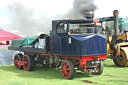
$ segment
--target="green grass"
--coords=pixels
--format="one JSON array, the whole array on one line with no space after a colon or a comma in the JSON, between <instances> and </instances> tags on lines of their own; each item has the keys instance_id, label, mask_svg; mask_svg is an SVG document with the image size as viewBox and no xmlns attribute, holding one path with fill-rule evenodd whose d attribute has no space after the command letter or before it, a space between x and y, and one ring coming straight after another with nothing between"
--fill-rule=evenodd
<instances>
[{"instance_id":1,"label":"green grass","mask_svg":"<svg viewBox=\"0 0 128 85\"><path fill-rule=\"evenodd\" d=\"M99 76L95 76L90 74L91 73L83 73L79 71L76 72L73 79L71 80L67 80L61 77L60 69L55 70L57 69L56 68L44 67L41 66L35 67L34 71L28 72L29 71L19 70L15 69L13 65L5 66L0 66L0 85L128 85L128 67L122 67L124 68L118 67L116 67L111 59L108 59L104 61L104 69L103 73Z\"/></svg>"}]
</instances>

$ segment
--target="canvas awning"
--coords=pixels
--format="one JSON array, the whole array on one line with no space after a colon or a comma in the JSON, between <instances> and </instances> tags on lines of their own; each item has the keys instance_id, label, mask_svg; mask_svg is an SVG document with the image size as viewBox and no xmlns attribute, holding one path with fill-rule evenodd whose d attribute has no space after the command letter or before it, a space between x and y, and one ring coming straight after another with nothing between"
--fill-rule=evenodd
<instances>
[{"instance_id":1,"label":"canvas awning","mask_svg":"<svg viewBox=\"0 0 128 85\"><path fill-rule=\"evenodd\" d=\"M22 37L15 34L2 30L0 30L0 41L9 41L11 38L12 40L21 38Z\"/></svg>"}]
</instances>

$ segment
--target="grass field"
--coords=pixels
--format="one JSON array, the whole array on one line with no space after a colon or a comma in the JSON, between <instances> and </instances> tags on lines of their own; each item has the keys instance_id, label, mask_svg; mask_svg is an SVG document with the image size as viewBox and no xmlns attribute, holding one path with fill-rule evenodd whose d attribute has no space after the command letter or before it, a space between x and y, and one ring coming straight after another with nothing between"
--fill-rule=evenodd
<instances>
[{"instance_id":1,"label":"grass field","mask_svg":"<svg viewBox=\"0 0 128 85\"><path fill-rule=\"evenodd\" d=\"M128 85L128 67L120 68L122 67L116 67L111 59L108 59L104 61L104 70L102 74L103 75L97 76L92 75L89 73L84 73L77 71L75 74L73 79L71 80L67 80L61 77L60 69L52 68L39 66L35 67L34 71L28 72L29 71L19 70L15 69L13 65L5 66L0 66L0 85Z\"/></svg>"}]
</instances>

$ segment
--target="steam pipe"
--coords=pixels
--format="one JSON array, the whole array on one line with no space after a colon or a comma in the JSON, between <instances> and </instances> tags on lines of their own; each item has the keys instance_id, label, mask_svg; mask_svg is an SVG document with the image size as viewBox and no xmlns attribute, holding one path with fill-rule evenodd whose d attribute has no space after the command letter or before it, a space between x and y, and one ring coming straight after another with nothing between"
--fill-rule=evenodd
<instances>
[{"instance_id":1,"label":"steam pipe","mask_svg":"<svg viewBox=\"0 0 128 85\"><path fill-rule=\"evenodd\" d=\"M114 31L115 29L114 35L118 35L118 13L119 15L118 10L114 10L113 12L114 18Z\"/></svg>"}]
</instances>

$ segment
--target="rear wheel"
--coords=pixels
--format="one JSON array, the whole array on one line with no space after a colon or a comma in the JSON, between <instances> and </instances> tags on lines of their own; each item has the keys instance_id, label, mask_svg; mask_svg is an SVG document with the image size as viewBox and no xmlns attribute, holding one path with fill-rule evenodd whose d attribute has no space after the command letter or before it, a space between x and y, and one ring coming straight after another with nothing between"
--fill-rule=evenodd
<instances>
[{"instance_id":1,"label":"rear wheel","mask_svg":"<svg viewBox=\"0 0 128 85\"><path fill-rule=\"evenodd\" d=\"M122 50L120 50L120 57L119 55L120 59L113 59L113 63L114 62L116 66L120 67L124 67L126 64L127 63L128 63L127 59L126 61L127 58L126 53Z\"/></svg>"},{"instance_id":2,"label":"rear wheel","mask_svg":"<svg viewBox=\"0 0 128 85\"><path fill-rule=\"evenodd\" d=\"M101 60L99 64L98 63L95 69L94 68L94 72L92 72L92 74L97 75L98 75L102 74L103 70L103 62Z\"/></svg>"},{"instance_id":3,"label":"rear wheel","mask_svg":"<svg viewBox=\"0 0 128 85\"><path fill-rule=\"evenodd\" d=\"M64 60L61 65L61 70L62 76L66 79L72 79L74 75L75 72L73 63L69 60Z\"/></svg>"},{"instance_id":4,"label":"rear wheel","mask_svg":"<svg viewBox=\"0 0 128 85\"><path fill-rule=\"evenodd\" d=\"M24 70L28 71L32 71L34 69L35 65L35 61L33 57L34 56L29 55L25 55L24 54L23 59L25 65L23 66Z\"/></svg>"},{"instance_id":5,"label":"rear wheel","mask_svg":"<svg viewBox=\"0 0 128 85\"><path fill-rule=\"evenodd\" d=\"M16 54L14 57L14 65L16 69L23 69L23 66L19 66L18 63L18 61L22 61L23 55L21 54Z\"/></svg>"}]
</instances>

